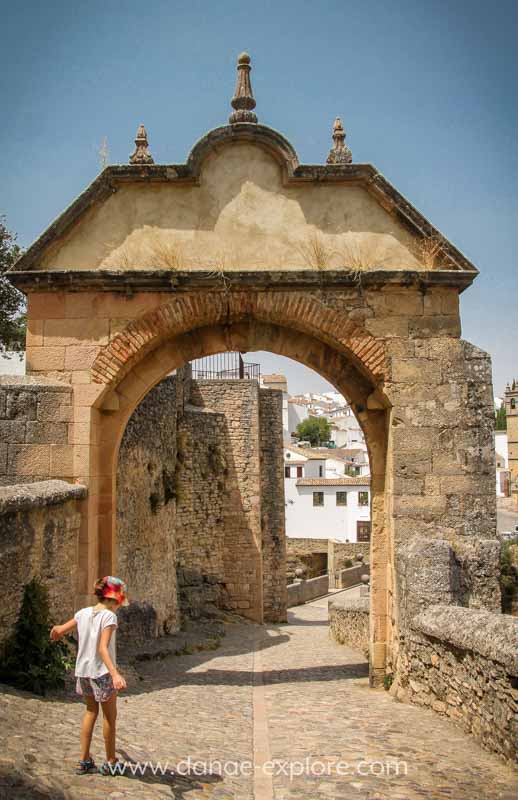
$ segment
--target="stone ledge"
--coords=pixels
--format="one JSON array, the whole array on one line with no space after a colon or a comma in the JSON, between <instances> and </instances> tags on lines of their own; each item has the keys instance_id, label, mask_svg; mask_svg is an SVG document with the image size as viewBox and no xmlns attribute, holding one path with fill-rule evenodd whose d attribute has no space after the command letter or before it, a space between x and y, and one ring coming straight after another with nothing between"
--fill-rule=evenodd
<instances>
[{"instance_id":1,"label":"stone ledge","mask_svg":"<svg viewBox=\"0 0 518 800\"><path fill-rule=\"evenodd\" d=\"M148 270L144 269L128 270L79 270L71 268L60 270L42 270L10 272L9 281L22 291L76 291L130 292L145 291L177 293L183 291L216 291L223 294L229 290L220 275L209 269L177 270ZM239 291L243 289L265 291L306 290L328 288L359 288L358 276L352 270L277 269L262 269L227 270L224 274L232 289ZM459 270L417 270L399 269L385 270L378 269L361 272L361 286L378 288L391 285L423 289L436 286L457 287L461 292L473 282L476 273Z\"/></svg>"},{"instance_id":2,"label":"stone ledge","mask_svg":"<svg viewBox=\"0 0 518 800\"><path fill-rule=\"evenodd\" d=\"M0 388L5 389L11 389L22 390L32 392L38 392L42 387L47 390L51 390L59 392L71 392L73 387L70 383L57 383L55 379L48 381L44 377L27 375L0 375Z\"/></svg>"},{"instance_id":3,"label":"stone ledge","mask_svg":"<svg viewBox=\"0 0 518 800\"><path fill-rule=\"evenodd\" d=\"M73 499L78 500L86 498L88 491L85 486L77 484L71 484L61 480L50 480L24 484L18 484L4 487L0 487L0 514L13 513L24 511L65 502Z\"/></svg>"},{"instance_id":4,"label":"stone ledge","mask_svg":"<svg viewBox=\"0 0 518 800\"><path fill-rule=\"evenodd\" d=\"M489 612L484 610L455 606L433 605L416 616L411 624L412 630L462 649L474 652L502 665L508 674L518 677L518 618L512 616Z\"/></svg>"},{"instance_id":5,"label":"stone ledge","mask_svg":"<svg viewBox=\"0 0 518 800\"><path fill-rule=\"evenodd\" d=\"M363 597L362 598L346 599L333 599L328 601L328 609L332 606L339 609L362 612L368 614L370 613L370 597Z\"/></svg>"}]
</instances>

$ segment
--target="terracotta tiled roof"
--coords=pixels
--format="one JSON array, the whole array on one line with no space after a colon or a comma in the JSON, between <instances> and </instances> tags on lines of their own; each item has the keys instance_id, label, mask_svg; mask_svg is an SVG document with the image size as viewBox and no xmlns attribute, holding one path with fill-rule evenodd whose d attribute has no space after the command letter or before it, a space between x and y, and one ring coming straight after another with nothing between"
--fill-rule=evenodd
<instances>
[{"instance_id":1,"label":"terracotta tiled roof","mask_svg":"<svg viewBox=\"0 0 518 800\"><path fill-rule=\"evenodd\" d=\"M309 460L316 460L314 459L323 460L326 458L326 454L322 453L317 453L314 449L310 448L301 448L290 445L284 448L299 455L303 456Z\"/></svg>"},{"instance_id":2,"label":"terracotta tiled roof","mask_svg":"<svg viewBox=\"0 0 518 800\"><path fill-rule=\"evenodd\" d=\"M296 486L366 486L370 485L370 476L361 476L353 477L345 476L338 478L301 478L296 481Z\"/></svg>"}]
</instances>

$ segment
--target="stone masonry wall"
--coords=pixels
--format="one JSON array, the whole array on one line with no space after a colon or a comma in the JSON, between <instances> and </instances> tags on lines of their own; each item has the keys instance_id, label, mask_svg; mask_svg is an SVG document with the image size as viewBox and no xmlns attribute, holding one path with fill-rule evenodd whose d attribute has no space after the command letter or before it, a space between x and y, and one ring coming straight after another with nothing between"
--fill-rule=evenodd
<instances>
[{"instance_id":1,"label":"stone masonry wall","mask_svg":"<svg viewBox=\"0 0 518 800\"><path fill-rule=\"evenodd\" d=\"M225 510L229 502L227 436L227 420L224 413L188 405L178 428L177 503L176 533L177 543L177 571L180 605L182 614L197 618L210 603L226 607L228 600L225 585L225 569L224 562L225 528L224 524Z\"/></svg>"},{"instance_id":2,"label":"stone masonry wall","mask_svg":"<svg viewBox=\"0 0 518 800\"><path fill-rule=\"evenodd\" d=\"M477 738L485 748L498 753L514 764L518 754L518 619L481 610L441 605L431 606L416 617L410 631L404 654L401 658L397 685L393 686L397 697L431 709L440 714L448 717Z\"/></svg>"},{"instance_id":3,"label":"stone masonry wall","mask_svg":"<svg viewBox=\"0 0 518 800\"><path fill-rule=\"evenodd\" d=\"M74 604L77 588L79 535L81 523L80 504L88 494L85 487L56 480L0 487L0 562L2 566L2 573L0 596L0 644L8 637L18 616L25 584L35 577L39 578L48 589L51 613L54 620L61 623L72 617L76 609Z\"/></svg>"},{"instance_id":4,"label":"stone masonry wall","mask_svg":"<svg viewBox=\"0 0 518 800\"><path fill-rule=\"evenodd\" d=\"M226 494L221 523L224 531L224 551L223 562L228 606L248 617L260 621L262 617L263 595L262 581L263 577L261 543L261 480L259 414L259 388L255 381L224 380L220 381L203 380L194 382L191 389L191 405L225 413L226 425L224 444L226 472L225 476Z\"/></svg>"},{"instance_id":5,"label":"stone masonry wall","mask_svg":"<svg viewBox=\"0 0 518 800\"><path fill-rule=\"evenodd\" d=\"M38 379L25 376L0 376L0 485L9 485L47 480L51 478L68 479L74 474L72 456L74 439L73 424L72 387L64 384L50 384Z\"/></svg>"},{"instance_id":6,"label":"stone masonry wall","mask_svg":"<svg viewBox=\"0 0 518 800\"><path fill-rule=\"evenodd\" d=\"M369 654L369 610L370 602L369 597L345 601L332 600L328 601L329 633L338 643L346 645L352 649L362 653L367 659Z\"/></svg>"},{"instance_id":7,"label":"stone masonry wall","mask_svg":"<svg viewBox=\"0 0 518 800\"><path fill-rule=\"evenodd\" d=\"M283 445L282 401L282 392L270 390L260 389L259 394L260 428L261 489L262 564L263 568L263 604L265 621L276 622L287 620L286 554Z\"/></svg>"},{"instance_id":8,"label":"stone masonry wall","mask_svg":"<svg viewBox=\"0 0 518 800\"><path fill-rule=\"evenodd\" d=\"M118 571L127 582L134 609L122 610L122 619L136 613L135 602L139 605L138 628L158 634L178 627L184 617L197 618L213 606L232 609L258 620L263 612L263 577L265 590L264 612L272 621L286 618L281 398L278 392L260 391L253 381L193 381L180 369L175 377L165 379L152 390L136 409L126 428L119 453L118 478Z\"/></svg>"},{"instance_id":9,"label":"stone masonry wall","mask_svg":"<svg viewBox=\"0 0 518 800\"><path fill-rule=\"evenodd\" d=\"M119 452L117 479L117 572L126 582L132 604L147 604L148 616L152 615L154 635L179 629L180 619L177 598L176 571L176 494L177 422L183 403L181 388L182 380L176 377L165 379L144 398L131 417L124 433ZM136 610L121 609L121 622Z\"/></svg>"}]
</instances>

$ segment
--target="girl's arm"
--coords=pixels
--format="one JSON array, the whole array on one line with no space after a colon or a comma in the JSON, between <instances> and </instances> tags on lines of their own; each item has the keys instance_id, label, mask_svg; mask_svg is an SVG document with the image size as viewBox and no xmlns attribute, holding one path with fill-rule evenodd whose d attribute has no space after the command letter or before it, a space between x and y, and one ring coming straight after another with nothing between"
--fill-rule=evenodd
<instances>
[{"instance_id":1,"label":"girl's arm","mask_svg":"<svg viewBox=\"0 0 518 800\"><path fill-rule=\"evenodd\" d=\"M108 647L113 631L117 627L114 625L109 625L102 630L98 649L99 653L113 680L114 687L119 690L122 690L128 688L126 682L122 675L119 673L110 656L108 649Z\"/></svg>"},{"instance_id":2,"label":"girl's arm","mask_svg":"<svg viewBox=\"0 0 518 800\"><path fill-rule=\"evenodd\" d=\"M75 618L73 618L61 625L53 626L50 632L50 636L51 640L56 641L60 639L67 633L71 631L78 626Z\"/></svg>"}]
</instances>

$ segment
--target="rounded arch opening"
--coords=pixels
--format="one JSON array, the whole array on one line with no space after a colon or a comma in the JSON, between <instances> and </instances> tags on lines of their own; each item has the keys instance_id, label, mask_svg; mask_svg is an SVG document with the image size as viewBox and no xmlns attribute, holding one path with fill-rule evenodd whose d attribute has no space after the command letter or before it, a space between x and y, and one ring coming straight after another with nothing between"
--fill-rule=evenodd
<instances>
[{"instance_id":1,"label":"rounded arch opening","mask_svg":"<svg viewBox=\"0 0 518 800\"><path fill-rule=\"evenodd\" d=\"M310 368L330 382L347 400L353 409L365 435L371 468L371 493L372 527L371 549L372 577L371 650L386 641L388 610L387 540L385 512L385 477L389 404L382 391L365 368L360 371L356 359L314 336L275 323L246 318L239 321L193 328L176 336L165 337L141 352L122 376L117 376L102 394L97 404L95 438L97 442L95 471L98 477L99 495L92 497L98 530L98 568L109 573L116 569L117 535L116 511L117 497L116 475L120 444L129 419L143 398L168 374L195 359L228 351L250 352L262 350L285 356Z\"/></svg>"}]
</instances>

